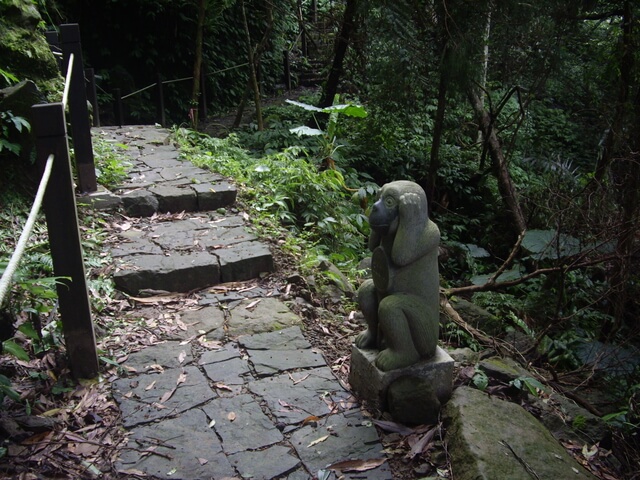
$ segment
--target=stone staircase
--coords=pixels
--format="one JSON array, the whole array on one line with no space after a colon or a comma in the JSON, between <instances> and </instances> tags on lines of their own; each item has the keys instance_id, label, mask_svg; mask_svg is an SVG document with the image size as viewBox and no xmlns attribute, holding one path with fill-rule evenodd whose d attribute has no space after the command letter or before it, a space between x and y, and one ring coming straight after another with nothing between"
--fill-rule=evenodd
<instances>
[{"instance_id":1,"label":"stone staircase","mask_svg":"<svg viewBox=\"0 0 640 480\"><path fill-rule=\"evenodd\" d=\"M111 252L116 268L114 279L117 288L134 296L149 291L188 292L223 283L247 280L274 269L273 261L270 249L248 230L246 216L233 210L236 197L236 188L224 178L179 159L179 153L169 140L169 130L151 126L97 127L92 134L115 144L127 145L132 165L127 182L113 192L102 192L85 198L97 208L121 207L126 219L116 227L120 230Z\"/></svg>"}]
</instances>

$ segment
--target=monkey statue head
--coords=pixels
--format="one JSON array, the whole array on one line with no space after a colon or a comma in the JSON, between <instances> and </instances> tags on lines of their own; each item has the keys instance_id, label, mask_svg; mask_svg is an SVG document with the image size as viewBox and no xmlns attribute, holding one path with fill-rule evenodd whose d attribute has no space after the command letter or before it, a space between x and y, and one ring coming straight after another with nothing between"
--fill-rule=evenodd
<instances>
[{"instance_id":1,"label":"monkey statue head","mask_svg":"<svg viewBox=\"0 0 640 480\"><path fill-rule=\"evenodd\" d=\"M415 222L425 223L428 218L427 207L427 200L425 192L420 186L415 183L407 181L396 181L384 185L378 193L378 198L372 207L369 217L369 222L371 229L381 237L388 235L394 235L397 231L400 217L399 213L400 203L400 197L409 192L417 195L419 200L419 209L422 214L411 220ZM422 225L416 227L420 229Z\"/></svg>"}]
</instances>

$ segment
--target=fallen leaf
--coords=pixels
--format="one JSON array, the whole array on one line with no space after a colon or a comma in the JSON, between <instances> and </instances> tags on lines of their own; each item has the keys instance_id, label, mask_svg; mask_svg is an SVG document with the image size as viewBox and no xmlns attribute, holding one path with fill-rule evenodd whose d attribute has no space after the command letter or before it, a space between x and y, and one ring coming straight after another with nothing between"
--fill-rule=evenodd
<instances>
[{"instance_id":1,"label":"fallen leaf","mask_svg":"<svg viewBox=\"0 0 640 480\"><path fill-rule=\"evenodd\" d=\"M156 382L155 379L153 382L146 387L145 386L145 391L151 390L155 386Z\"/></svg>"},{"instance_id":2,"label":"fallen leaf","mask_svg":"<svg viewBox=\"0 0 640 480\"><path fill-rule=\"evenodd\" d=\"M309 448L320 443L326 441L329 436L330 435L326 435L324 436L319 438L311 442L307 447L308 448Z\"/></svg>"},{"instance_id":3,"label":"fallen leaf","mask_svg":"<svg viewBox=\"0 0 640 480\"><path fill-rule=\"evenodd\" d=\"M437 427L433 427L418 440L412 447L410 453L406 454L408 458L412 459L419 455L423 452L425 448L432 440L436 432Z\"/></svg>"},{"instance_id":4,"label":"fallen leaf","mask_svg":"<svg viewBox=\"0 0 640 480\"><path fill-rule=\"evenodd\" d=\"M213 428L211 427L215 426L216 422L215 420L211 420L211 421L208 425L209 428Z\"/></svg>"},{"instance_id":5,"label":"fallen leaf","mask_svg":"<svg viewBox=\"0 0 640 480\"><path fill-rule=\"evenodd\" d=\"M400 433L402 435L408 435L414 433L414 430L401 424L395 423L396 422L387 421L372 419L373 423L382 429L388 432Z\"/></svg>"},{"instance_id":6,"label":"fallen leaf","mask_svg":"<svg viewBox=\"0 0 640 480\"><path fill-rule=\"evenodd\" d=\"M205 465L207 464L209 460L207 459L198 457L198 462L199 460L200 465Z\"/></svg>"},{"instance_id":7,"label":"fallen leaf","mask_svg":"<svg viewBox=\"0 0 640 480\"><path fill-rule=\"evenodd\" d=\"M231 422L233 422L236 418L237 417L235 412L231 412L227 415L227 419Z\"/></svg>"},{"instance_id":8,"label":"fallen leaf","mask_svg":"<svg viewBox=\"0 0 640 480\"><path fill-rule=\"evenodd\" d=\"M316 423L320 421L321 419L318 417L313 415L304 419L302 423L303 426L310 423Z\"/></svg>"},{"instance_id":9,"label":"fallen leaf","mask_svg":"<svg viewBox=\"0 0 640 480\"><path fill-rule=\"evenodd\" d=\"M293 385L297 385L297 384L302 382L307 379L310 375L311 374L307 374L301 378L297 380L296 380L290 373L288 374L290 379L293 383Z\"/></svg>"},{"instance_id":10,"label":"fallen leaf","mask_svg":"<svg viewBox=\"0 0 640 480\"><path fill-rule=\"evenodd\" d=\"M158 364L152 364L147 367L148 370L152 370L157 372L159 373L163 373L165 368Z\"/></svg>"},{"instance_id":11,"label":"fallen leaf","mask_svg":"<svg viewBox=\"0 0 640 480\"><path fill-rule=\"evenodd\" d=\"M327 469L332 470L338 470L344 472L361 472L369 470L376 468L386 462L387 458L379 458L375 459L355 460L349 460L337 462L327 467Z\"/></svg>"},{"instance_id":12,"label":"fallen leaf","mask_svg":"<svg viewBox=\"0 0 640 480\"><path fill-rule=\"evenodd\" d=\"M140 470L132 469L125 469L123 470L118 470L118 473L122 473L120 474L135 476L146 477L147 475L146 473Z\"/></svg>"},{"instance_id":13,"label":"fallen leaf","mask_svg":"<svg viewBox=\"0 0 640 480\"><path fill-rule=\"evenodd\" d=\"M177 380L176 385L179 385L186 382L187 376L187 372L183 371L179 376Z\"/></svg>"},{"instance_id":14,"label":"fallen leaf","mask_svg":"<svg viewBox=\"0 0 640 480\"><path fill-rule=\"evenodd\" d=\"M181 351L178 357L179 362L181 365L184 361L186 357L186 353L183 349L183 351Z\"/></svg>"},{"instance_id":15,"label":"fallen leaf","mask_svg":"<svg viewBox=\"0 0 640 480\"><path fill-rule=\"evenodd\" d=\"M222 383L217 383L213 386L217 389L225 390L229 391L233 391L232 388Z\"/></svg>"},{"instance_id":16,"label":"fallen leaf","mask_svg":"<svg viewBox=\"0 0 640 480\"><path fill-rule=\"evenodd\" d=\"M176 388L173 388L173 389L167 392L161 397L160 402L162 404L163 404L168 400L169 400L176 390Z\"/></svg>"},{"instance_id":17,"label":"fallen leaf","mask_svg":"<svg viewBox=\"0 0 640 480\"><path fill-rule=\"evenodd\" d=\"M257 304L261 302L261 299L256 299L258 300L255 300L248 305L247 304L246 310L250 310L255 307L257 306Z\"/></svg>"}]
</instances>

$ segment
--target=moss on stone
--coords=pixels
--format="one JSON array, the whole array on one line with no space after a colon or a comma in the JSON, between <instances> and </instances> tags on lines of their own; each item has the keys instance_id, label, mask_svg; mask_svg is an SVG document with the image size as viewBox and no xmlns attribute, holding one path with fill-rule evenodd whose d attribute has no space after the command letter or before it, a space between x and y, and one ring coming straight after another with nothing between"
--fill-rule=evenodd
<instances>
[{"instance_id":1,"label":"moss on stone","mask_svg":"<svg viewBox=\"0 0 640 480\"><path fill-rule=\"evenodd\" d=\"M49 96L60 91L62 83L60 73L54 56L51 52L41 27L42 19L32 3L25 0L8 0L0 3L0 58L4 59L0 67L22 80L32 80L45 95Z\"/></svg>"}]
</instances>

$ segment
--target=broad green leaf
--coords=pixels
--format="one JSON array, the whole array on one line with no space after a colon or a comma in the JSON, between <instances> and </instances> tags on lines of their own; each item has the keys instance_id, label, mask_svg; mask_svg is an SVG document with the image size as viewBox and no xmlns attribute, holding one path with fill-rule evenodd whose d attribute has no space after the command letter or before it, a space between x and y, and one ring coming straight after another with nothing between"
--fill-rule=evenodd
<instances>
[{"instance_id":1,"label":"broad green leaf","mask_svg":"<svg viewBox=\"0 0 640 480\"><path fill-rule=\"evenodd\" d=\"M519 278L523 275L523 271L520 267L516 267L509 270L505 270L496 280L496 282L502 282L515 280ZM484 285L492 278L495 273L488 274L478 275L471 278L471 282L475 285Z\"/></svg>"},{"instance_id":2,"label":"broad green leaf","mask_svg":"<svg viewBox=\"0 0 640 480\"><path fill-rule=\"evenodd\" d=\"M468 250L469 254L472 258L485 258L490 257L490 253L485 249L477 245L473 244L464 244L463 246Z\"/></svg>"},{"instance_id":3,"label":"broad green leaf","mask_svg":"<svg viewBox=\"0 0 640 480\"><path fill-rule=\"evenodd\" d=\"M292 100L288 99L287 98L286 102L293 105L298 106L306 110L310 111L323 112L323 109L316 107L312 105Z\"/></svg>"},{"instance_id":4,"label":"broad green leaf","mask_svg":"<svg viewBox=\"0 0 640 480\"><path fill-rule=\"evenodd\" d=\"M489 380L485 372L481 371L483 370L476 369L476 372L472 380L474 384L479 390L484 391L487 387L489 383Z\"/></svg>"},{"instance_id":5,"label":"broad green leaf","mask_svg":"<svg viewBox=\"0 0 640 480\"><path fill-rule=\"evenodd\" d=\"M554 230L528 230L525 235L522 242L522 247L538 259L551 259L556 260L568 256L574 255L580 252L580 242L577 238L564 234L560 234Z\"/></svg>"},{"instance_id":6,"label":"broad green leaf","mask_svg":"<svg viewBox=\"0 0 640 480\"><path fill-rule=\"evenodd\" d=\"M291 128L289 132L294 133L300 136L304 135L311 136L316 136L321 135L324 133L322 130L311 128L307 126L298 126L300 127Z\"/></svg>"},{"instance_id":7,"label":"broad green leaf","mask_svg":"<svg viewBox=\"0 0 640 480\"><path fill-rule=\"evenodd\" d=\"M367 118L368 114L365 109L361 105L349 104L344 104L340 105L335 105L322 109L326 113L340 113L348 116L362 118Z\"/></svg>"},{"instance_id":8,"label":"broad green leaf","mask_svg":"<svg viewBox=\"0 0 640 480\"><path fill-rule=\"evenodd\" d=\"M18 330L26 336L34 340L39 340L39 336L37 332L33 326L31 322L25 322L18 327Z\"/></svg>"},{"instance_id":9,"label":"broad green leaf","mask_svg":"<svg viewBox=\"0 0 640 480\"><path fill-rule=\"evenodd\" d=\"M25 350L19 345L12 340L7 340L3 342L3 348L4 352L10 353L20 360L26 361L30 360L29 356Z\"/></svg>"}]
</instances>

